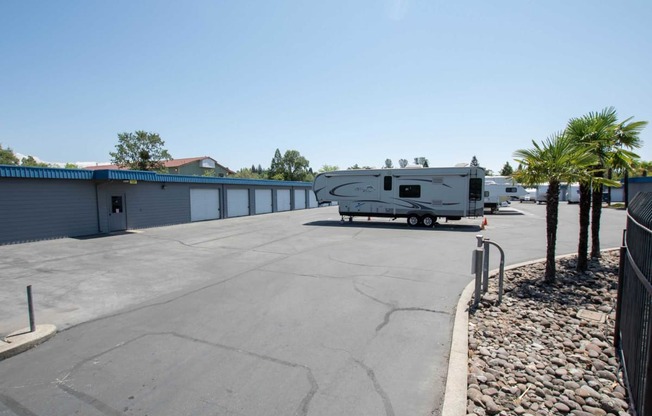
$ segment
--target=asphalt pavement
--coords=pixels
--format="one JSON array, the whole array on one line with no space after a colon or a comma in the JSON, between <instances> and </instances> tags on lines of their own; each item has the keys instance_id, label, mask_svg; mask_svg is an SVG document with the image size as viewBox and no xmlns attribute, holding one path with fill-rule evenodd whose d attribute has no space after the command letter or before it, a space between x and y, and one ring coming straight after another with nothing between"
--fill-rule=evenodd
<instances>
[{"instance_id":1,"label":"asphalt pavement","mask_svg":"<svg viewBox=\"0 0 652 416\"><path fill-rule=\"evenodd\" d=\"M33 349L0 362L0 415L134 414L167 415L341 415L428 415L442 412L456 308L462 292L471 280L471 252L480 233L504 247L509 265L545 256L545 205L514 204L497 215L487 215L487 229L480 230L481 218L439 224L435 229L409 229L403 220L357 218L353 223L341 224L335 207L195 223L85 239L64 239L0 247L0 314L0 336L22 329L26 324L25 285L33 286L36 323L57 325L58 336ZM573 253L577 247L577 206L561 203L557 253ZM603 248L619 246L626 213L607 209L603 215L601 235ZM499 261L496 253L490 262L493 269Z\"/></svg>"}]
</instances>

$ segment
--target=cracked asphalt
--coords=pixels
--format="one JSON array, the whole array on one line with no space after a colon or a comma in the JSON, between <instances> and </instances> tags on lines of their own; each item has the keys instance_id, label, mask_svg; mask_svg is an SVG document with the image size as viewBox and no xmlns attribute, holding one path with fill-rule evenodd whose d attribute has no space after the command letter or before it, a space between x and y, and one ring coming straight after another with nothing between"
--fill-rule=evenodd
<instances>
[{"instance_id":1,"label":"cracked asphalt","mask_svg":"<svg viewBox=\"0 0 652 416\"><path fill-rule=\"evenodd\" d=\"M420 415L439 414L443 398L455 309L460 293L470 281L470 255L480 232L504 246L510 264L542 257L545 249L545 206L515 206L522 211L489 216L489 228L479 231L480 218L442 224L434 229L409 229L403 221L357 219L351 224L340 224L336 206L332 207L147 229L132 233L87 239L64 239L0 247L0 336L26 326L25 285L33 285L37 323L55 324L62 332L37 348L0 362L0 415ZM558 244L558 254L576 250L577 206L560 205L562 232ZM611 210L603 215L603 247L617 246L625 223L625 213Z\"/></svg>"}]
</instances>

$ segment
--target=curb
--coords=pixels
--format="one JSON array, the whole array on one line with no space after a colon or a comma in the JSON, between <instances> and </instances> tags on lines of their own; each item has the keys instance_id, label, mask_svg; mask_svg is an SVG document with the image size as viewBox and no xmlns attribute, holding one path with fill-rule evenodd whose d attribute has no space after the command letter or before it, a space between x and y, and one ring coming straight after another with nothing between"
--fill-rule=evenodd
<instances>
[{"instance_id":1,"label":"curb","mask_svg":"<svg viewBox=\"0 0 652 416\"><path fill-rule=\"evenodd\" d=\"M465 416L467 404L468 346L468 315L470 302L473 297L475 288L475 281L473 278L463 291L457 304L452 339L444 399L442 407L442 416ZM533 260L506 266L504 270L506 271L537 263L546 262L546 257L541 259ZM556 256L555 260L574 257L577 253ZM494 269L488 272L490 276L498 274L500 269ZM607 248L599 251L604 252L618 250L618 248Z\"/></svg>"},{"instance_id":2,"label":"curb","mask_svg":"<svg viewBox=\"0 0 652 416\"><path fill-rule=\"evenodd\" d=\"M0 361L21 353L38 345L53 337L56 333L57 329L55 325L46 324L42 325L37 325L34 332L30 332L30 328L25 328L14 332L1 339L0 340Z\"/></svg>"}]
</instances>

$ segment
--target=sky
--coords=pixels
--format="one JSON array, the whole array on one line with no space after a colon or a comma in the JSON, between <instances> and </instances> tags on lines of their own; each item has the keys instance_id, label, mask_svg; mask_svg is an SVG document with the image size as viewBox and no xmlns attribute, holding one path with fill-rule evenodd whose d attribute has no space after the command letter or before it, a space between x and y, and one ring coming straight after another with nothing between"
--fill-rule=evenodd
<instances>
[{"instance_id":1,"label":"sky","mask_svg":"<svg viewBox=\"0 0 652 416\"><path fill-rule=\"evenodd\" d=\"M0 3L0 145L47 162L109 162L120 133L142 130L159 134L173 158L209 156L233 170L253 166L268 167L276 151L298 150L316 172L325 165L382 167L388 158L397 166L400 159L428 158L430 166L451 166L477 159L481 166L497 171L507 162L514 166L513 153L564 129L568 119L613 106L621 119L652 120L652 2L648 0L601 1L597 0L465 0L227 1L69 0L64 2L9 0ZM637 151L643 160L652 160L652 125L640 135L645 145Z\"/></svg>"}]
</instances>

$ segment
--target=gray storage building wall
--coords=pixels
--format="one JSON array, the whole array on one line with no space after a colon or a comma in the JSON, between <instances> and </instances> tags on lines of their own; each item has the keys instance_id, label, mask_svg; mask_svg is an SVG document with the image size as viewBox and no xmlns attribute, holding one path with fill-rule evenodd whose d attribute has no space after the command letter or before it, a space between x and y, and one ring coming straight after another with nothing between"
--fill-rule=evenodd
<instances>
[{"instance_id":1,"label":"gray storage building wall","mask_svg":"<svg viewBox=\"0 0 652 416\"><path fill-rule=\"evenodd\" d=\"M98 220L96 206L95 184L91 181L85 180L0 178L0 244L12 243L64 237L89 235L98 233Z\"/></svg>"},{"instance_id":2,"label":"gray storage building wall","mask_svg":"<svg viewBox=\"0 0 652 416\"><path fill-rule=\"evenodd\" d=\"M190 185L186 183L172 183L140 182L133 184L117 182L98 183L98 213L100 220L100 232L109 232L110 198L114 195L122 195L125 199L126 225L128 229L136 229L177 224L190 222ZM219 186L203 186L216 188Z\"/></svg>"}]
</instances>

